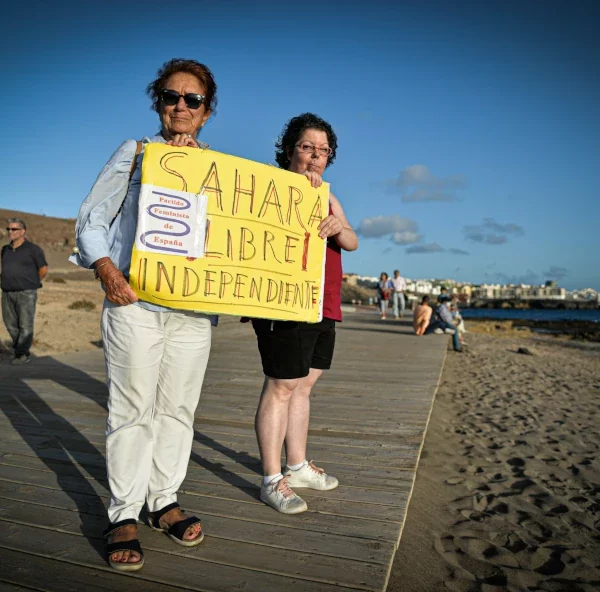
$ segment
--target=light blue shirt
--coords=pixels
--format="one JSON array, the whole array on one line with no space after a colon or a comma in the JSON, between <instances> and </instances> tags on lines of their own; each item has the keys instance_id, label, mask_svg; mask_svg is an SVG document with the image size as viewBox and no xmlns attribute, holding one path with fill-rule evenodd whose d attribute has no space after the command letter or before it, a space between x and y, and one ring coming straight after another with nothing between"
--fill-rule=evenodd
<instances>
[{"instance_id":1,"label":"light blue shirt","mask_svg":"<svg viewBox=\"0 0 600 592\"><path fill-rule=\"evenodd\" d=\"M142 153L138 157L136 167L130 181L131 168L137 145L136 140L126 140L114 153L101 171L92 188L80 208L76 225L76 241L80 253L71 255L70 261L84 268L92 268L94 262L103 257L109 257L124 275L128 278L137 224L139 195L141 186L141 162L146 143L165 142L164 138L159 134L151 138L144 137ZM169 308L140 300L134 304L148 310L160 312L173 310ZM216 326L218 317L214 315L198 314L210 319L212 324ZM206 144L199 143L200 148L208 148Z\"/></svg>"}]
</instances>

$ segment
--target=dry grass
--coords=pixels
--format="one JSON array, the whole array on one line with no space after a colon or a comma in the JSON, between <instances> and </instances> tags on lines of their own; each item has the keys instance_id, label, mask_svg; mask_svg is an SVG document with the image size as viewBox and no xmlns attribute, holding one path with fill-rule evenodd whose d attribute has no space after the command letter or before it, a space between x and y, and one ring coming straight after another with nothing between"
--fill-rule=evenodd
<instances>
[{"instance_id":1,"label":"dry grass","mask_svg":"<svg viewBox=\"0 0 600 592\"><path fill-rule=\"evenodd\" d=\"M96 307L95 303L89 300L84 299L75 301L67 307L71 310L78 310L93 311Z\"/></svg>"}]
</instances>

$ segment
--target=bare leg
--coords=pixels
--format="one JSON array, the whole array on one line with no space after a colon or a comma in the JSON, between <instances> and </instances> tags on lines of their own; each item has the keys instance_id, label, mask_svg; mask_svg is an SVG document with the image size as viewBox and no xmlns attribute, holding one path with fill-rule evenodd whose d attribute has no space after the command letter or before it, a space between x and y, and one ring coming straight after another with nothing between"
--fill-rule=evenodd
<instances>
[{"instance_id":1,"label":"bare leg","mask_svg":"<svg viewBox=\"0 0 600 592\"><path fill-rule=\"evenodd\" d=\"M306 458L306 450L308 430L310 414L310 393L323 371L319 369L311 368L308 376L300 379L298 385L293 392L289 406L287 428L285 435L286 461L289 466L303 462Z\"/></svg>"},{"instance_id":2,"label":"bare leg","mask_svg":"<svg viewBox=\"0 0 600 592\"><path fill-rule=\"evenodd\" d=\"M290 401L293 393L299 382L299 379L277 379L266 377L263 387L260 401L255 418L255 427L263 468L263 475L273 475L281 472L281 452L288 425L288 417Z\"/></svg>"}]
</instances>

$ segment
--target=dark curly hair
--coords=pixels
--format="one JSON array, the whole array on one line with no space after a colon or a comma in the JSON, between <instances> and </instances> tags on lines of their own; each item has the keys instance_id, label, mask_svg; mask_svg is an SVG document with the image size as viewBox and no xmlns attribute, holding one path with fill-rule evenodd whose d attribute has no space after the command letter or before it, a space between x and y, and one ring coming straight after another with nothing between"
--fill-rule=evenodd
<instances>
[{"instance_id":1,"label":"dark curly hair","mask_svg":"<svg viewBox=\"0 0 600 592\"><path fill-rule=\"evenodd\" d=\"M211 71L207 66L195 60L184 59L180 58L174 58L167 62L158 70L156 79L147 85L146 92L152 102L151 109L160 114L160 97L159 93L165 88L165 84L169 77L178 72L184 72L193 75L198 79L205 89L205 108L211 111L212 116L215 114L217 102L217 86Z\"/></svg>"},{"instance_id":2,"label":"dark curly hair","mask_svg":"<svg viewBox=\"0 0 600 592\"><path fill-rule=\"evenodd\" d=\"M287 170L290 165L290 159L289 155L304 132L309 129L314 129L322 131L326 133L328 140L328 144L332 151L328 158L326 167L332 164L336 157L337 145L337 137L332 127L328 122L314 114L310 113L305 113L291 119L284 127L275 145L276 150L275 155L276 161L280 167Z\"/></svg>"}]
</instances>

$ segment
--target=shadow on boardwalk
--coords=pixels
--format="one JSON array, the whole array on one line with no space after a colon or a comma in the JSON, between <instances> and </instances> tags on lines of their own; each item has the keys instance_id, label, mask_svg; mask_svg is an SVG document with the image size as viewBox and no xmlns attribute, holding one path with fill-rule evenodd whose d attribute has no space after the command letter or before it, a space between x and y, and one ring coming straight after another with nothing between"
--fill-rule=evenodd
<instances>
[{"instance_id":1,"label":"shadow on boardwalk","mask_svg":"<svg viewBox=\"0 0 600 592\"><path fill-rule=\"evenodd\" d=\"M83 371L49 357L33 359L31 364L17 368L3 365L2 370L7 377L3 379L0 388L0 408L21 438L37 456L47 470L55 474L58 487L70 497L79 514L81 533L100 556L104 558L104 544L98 518L106 513L104 501L90 481L89 474L109 496L104 456L73 423L52 408L30 385L32 381L41 380L50 381L97 404L103 412L107 411L108 392L104 383ZM190 461L208 470L226 483L242 490L252 499L258 499L259 494L255 484L237 475L220 462L212 462L193 450ZM260 461L246 452L234 450L195 430L195 440L216 451L225 455L251 471L261 474ZM10 459L17 465L19 460Z\"/></svg>"},{"instance_id":2,"label":"shadow on boardwalk","mask_svg":"<svg viewBox=\"0 0 600 592\"><path fill-rule=\"evenodd\" d=\"M97 403L101 408L106 409L107 393L104 384L81 371L48 357L33 360L28 366L2 368L3 374L9 374L2 381L0 389L0 407L22 439L36 454L48 470L54 473L60 489L69 495L79 513L81 532L100 556L104 557L104 545L101 539L102 533L97 530L97 515L104 512L104 503L78 465L88 465L90 474L101 484L106 484L106 474L103 468L104 458L82 433L66 419L51 408L27 383L33 380L51 380L72 391Z\"/></svg>"}]
</instances>

